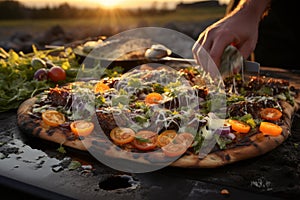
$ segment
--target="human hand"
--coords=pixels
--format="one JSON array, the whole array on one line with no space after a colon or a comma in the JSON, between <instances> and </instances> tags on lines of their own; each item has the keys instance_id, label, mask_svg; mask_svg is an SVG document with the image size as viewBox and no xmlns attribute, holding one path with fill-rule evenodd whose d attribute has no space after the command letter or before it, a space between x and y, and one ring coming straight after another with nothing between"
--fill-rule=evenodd
<instances>
[{"instance_id":1,"label":"human hand","mask_svg":"<svg viewBox=\"0 0 300 200\"><path fill-rule=\"evenodd\" d=\"M268 4L263 5L256 2L253 6L250 1L245 1L246 7L244 4L240 6L231 13L225 17L210 26L204 31L200 35L198 39L194 45L192 50L195 58L200 64L202 59L208 59L203 57L208 53L217 66L220 67L221 57L223 53L225 48L229 45L234 45L240 52L244 59L247 59L248 57L254 49L256 45L258 37L258 28L261 16ZM261 6L258 9L257 6ZM255 12L252 11L255 9Z\"/></svg>"}]
</instances>

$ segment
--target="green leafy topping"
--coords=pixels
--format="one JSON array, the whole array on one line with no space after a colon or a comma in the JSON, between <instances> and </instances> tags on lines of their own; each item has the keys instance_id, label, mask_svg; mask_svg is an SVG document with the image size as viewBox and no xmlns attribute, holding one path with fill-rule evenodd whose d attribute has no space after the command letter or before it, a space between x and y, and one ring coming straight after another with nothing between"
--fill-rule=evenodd
<instances>
[{"instance_id":1,"label":"green leafy topping","mask_svg":"<svg viewBox=\"0 0 300 200\"><path fill-rule=\"evenodd\" d=\"M24 54L22 51L18 53L10 49L7 53L3 48L0 48L0 113L11 109L15 109L25 100L38 94L51 87L54 87L56 83L49 81L40 81L34 80L34 73L39 69L45 67L45 60L50 61L54 64L63 67L68 75L66 80L60 83L72 82L75 78L77 73L72 76L68 74L69 70L77 68L78 69L79 65L74 53L69 48L65 49L61 48L48 50L39 50L33 45L33 53ZM49 54L53 52L60 52L60 56L54 56Z\"/></svg>"},{"instance_id":2,"label":"green leafy topping","mask_svg":"<svg viewBox=\"0 0 300 200\"><path fill-rule=\"evenodd\" d=\"M146 143L150 142L150 140L142 137L140 136L134 136L136 137L134 138L140 142Z\"/></svg>"},{"instance_id":3,"label":"green leafy topping","mask_svg":"<svg viewBox=\"0 0 300 200\"><path fill-rule=\"evenodd\" d=\"M249 124L251 128L255 128L257 126L258 122L255 121L250 113L246 114L241 117L233 117L233 119L236 119L243 122L248 124L248 126Z\"/></svg>"},{"instance_id":4,"label":"green leafy topping","mask_svg":"<svg viewBox=\"0 0 300 200\"><path fill-rule=\"evenodd\" d=\"M231 95L231 96L227 98L227 105L230 105L237 102L244 101L245 99L245 97L240 95L235 94Z\"/></svg>"},{"instance_id":5,"label":"green leafy topping","mask_svg":"<svg viewBox=\"0 0 300 200\"><path fill-rule=\"evenodd\" d=\"M224 149L226 149L226 146L231 143L232 143L232 140L231 139L219 136L217 138L216 136L216 141L219 147L219 148L223 150Z\"/></svg>"},{"instance_id":6,"label":"green leafy topping","mask_svg":"<svg viewBox=\"0 0 300 200\"><path fill-rule=\"evenodd\" d=\"M72 160L68 166L69 171L70 170L74 170L80 167L81 167L81 163L78 161L76 161Z\"/></svg>"},{"instance_id":7,"label":"green leafy topping","mask_svg":"<svg viewBox=\"0 0 300 200\"><path fill-rule=\"evenodd\" d=\"M154 83L152 86L154 90L154 92L160 93L160 94L164 93L165 89L164 91L164 86L158 83Z\"/></svg>"},{"instance_id":8,"label":"green leafy topping","mask_svg":"<svg viewBox=\"0 0 300 200\"><path fill-rule=\"evenodd\" d=\"M121 73L122 74L124 70L125 69L119 66L117 66L111 69L106 69L105 72L106 76L111 78L115 77L119 77Z\"/></svg>"},{"instance_id":9,"label":"green leafy topping","mask_svg":"<svg viewBox=\"0 0 300 200\"><path fill-rule=\"evenodd\" d=\"M148 120L144 115L136 115L134 119L135 119L135 121L141 125L149 121Z\"/></svg>"},{"instance_id":10,"label":"green leafy topping","mask_svg":"<svg viewBox=\"0 0 300 200\"><path fill-rule=\"evenodd\" d=\"M131 78L128 82L128 86L135 87L133 88L138 88L142 86L142 85L141 81L137 78Z\"/></svg>"},{"instance_id":11,"label":"green leafy topping","mask_svg":"<svg viewBox=\"0 0 300 200\"><path fill-rule=\"evenodd\" d=\"M253 118L246 120L246 123L252 127L250 128L255 128L256 127L256 123Z\"/></svg>"},{"instance_id":12,"label":"green leafy topping","mask_svg":"<svg viewBox=\"0 0 300 200\"><path fill-rule=\"evenodd\" d=\"M193 142L192 146L194 149L195 154L199 154L202 144L204 140L204 137L202 135L201 136L199 132L197 132L194 138L194 142Z\"/></svg>"},{"instance_id":13,"label":"green leafy topping","mask_svg":"<svg viewBox=\"0 0 300 200\"><path fill-rule=\"evenodd\" d=\"M57 148L57 150L58 152L64 154L66 154L66 150L65 149L61 144L59 148Z\"/></svg>"},{"instance_id":14,"label":"green leafy topping","mask_svg":"<svg viewBox=\"0 0 300 200\"><path fill-rule=\"evenodd\" d=\"M96 97L95 100L95 106L99 108L99 107L103 106L106 102L105 98L101 95L100 95Z\"/></svg>"},{"instance_id":15,"label":"green leafy topping","mask_svg":"<svg viewBox=\"0 0 300 200\"><path fill-rule=\"evenodd\" d=\"M127 95L122 95L112 98L112 106L120 106L120 104L124 105L128 105L129 104L129 100Z\"/></svg>"},{"instance_id":16,"label":"green leafy topping","mask_svg":"<svg viewBox=\"0 0 300 200\"><path fill-rule=\"evenodd\" d=\"M289 89L288 91L284 92L284 96L285 95L288 102L293 106L294 106L294 99L290 93Z\"/></svg>"},{"instance_id":17,"label":"green leafy topping","mask_svg":"<svg viewBox=\"0 0 300 200\"><path fill-rule=\"evenodd\" d=\"M272 96L273 94L273 89L269 87L264 85L264 86L261 87L257 92L258 95L264 96L268 95L266 96Z\"/></svg>"}]
</instances>

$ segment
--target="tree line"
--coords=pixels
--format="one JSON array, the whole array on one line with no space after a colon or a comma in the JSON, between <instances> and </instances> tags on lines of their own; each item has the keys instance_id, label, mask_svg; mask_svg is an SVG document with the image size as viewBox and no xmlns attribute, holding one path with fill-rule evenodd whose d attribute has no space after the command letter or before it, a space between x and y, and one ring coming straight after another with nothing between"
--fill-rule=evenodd
<instances>
[{"instance_id":1,"label":"tree line","mask_svg":"<svg viewBox=\"0 0 300 200\"><path fill-rule=\"evenodd\" d=\"M27 7L21 3L17 1L13 0L6 0L0 2L0 20L11 19L41 19L64 18L83 18L100 17L106 14L110 11L101 7L95 8L80 8L72 6L67 3L63 3L57 6L51 7L48 6L40 8L33 8ZM156 3L148 9L144 9L128 10L117 8L113 11L118 10L118 15L129 15L136 16L158 14L162 14L168 12L173 12L168 9L166 5L159 9L156 7Z\"/></svg>"}]
</instances>

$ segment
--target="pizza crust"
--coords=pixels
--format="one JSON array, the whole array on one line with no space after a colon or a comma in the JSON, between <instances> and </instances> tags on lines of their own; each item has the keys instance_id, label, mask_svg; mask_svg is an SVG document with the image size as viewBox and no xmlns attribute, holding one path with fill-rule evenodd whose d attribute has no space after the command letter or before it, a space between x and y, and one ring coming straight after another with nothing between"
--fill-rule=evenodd
<instances>
[{"instance_id":1,"label":"pizza crust","mask_svg":"<svg viewBox=\"0 0 300 200\"><path fill-rule=\"evenodd\" d=\"M17 122L20 129L20 130L29 135L35 136L45 140L51 141L59 144L71 147L77 149L86 151L89 147L90 146L85 146L81 141L77 139L75 140L68 140L66 134L62 133L64 132L58 128L57 127L53 133L52 131L50 135L47 131L49 128L46 124L45 126L41 120L39 120L33 119L29 114L31 110L37 99L38 98L34 97L23 102L19 107L17 113Z\"/></svg>"}]
</instances>

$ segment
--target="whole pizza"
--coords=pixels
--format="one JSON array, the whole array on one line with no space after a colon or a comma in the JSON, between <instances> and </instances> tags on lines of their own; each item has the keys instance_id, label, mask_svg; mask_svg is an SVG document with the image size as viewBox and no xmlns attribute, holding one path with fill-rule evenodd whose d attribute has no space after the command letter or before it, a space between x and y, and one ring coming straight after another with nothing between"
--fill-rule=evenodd
<instances>
[{"instance_id":1,"label":"whole pizza","mask_svg":"<svg viewBox=\"0 0 300 200\"><path fill-rule=\"evenodd\" d=\"M246 79L239 74L232 77L227 77L224 81L216 80L200 69L194 66L180 67L176 70L166 66L156 65L143 65L126 73L103 78L99 80L79 81L62 86L52 88L24 102L18 109L18 126L25 133L66 146L85 151L96 151L110 159L121 159L144 164L166 164L178 167L205 168L213 168L258 156L270 151L278 146L286 140L290 134L292 116L299 107L300 97L298 90L285 80L262 77L250 77Z\"/></svg>"}]
</instances>

